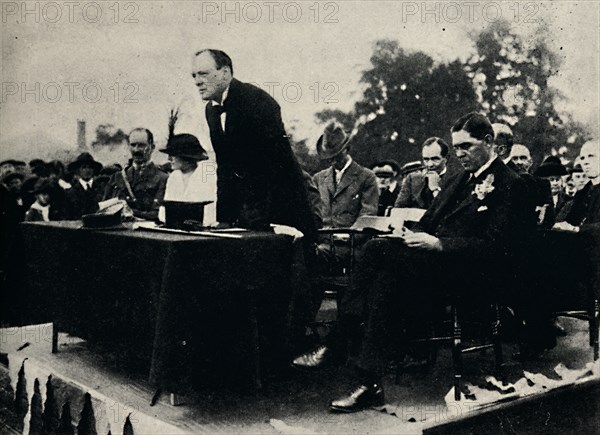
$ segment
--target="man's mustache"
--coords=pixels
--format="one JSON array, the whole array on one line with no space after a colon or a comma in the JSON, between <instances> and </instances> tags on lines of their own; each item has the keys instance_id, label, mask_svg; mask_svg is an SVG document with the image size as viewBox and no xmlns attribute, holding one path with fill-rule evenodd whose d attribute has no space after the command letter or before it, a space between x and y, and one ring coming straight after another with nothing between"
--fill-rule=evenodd
<instances>
[{"instance_id":1,"label":"man's mustache","mask_svg":"<svg viewBox=\"0 0 600 435\"><path fill-rule=\"evenodd\" d=\"M132 156L135 157L143 157L144 155L144 153L140 151L134 151L133 153L132 151Z\"/></svg>"}]
</instances>

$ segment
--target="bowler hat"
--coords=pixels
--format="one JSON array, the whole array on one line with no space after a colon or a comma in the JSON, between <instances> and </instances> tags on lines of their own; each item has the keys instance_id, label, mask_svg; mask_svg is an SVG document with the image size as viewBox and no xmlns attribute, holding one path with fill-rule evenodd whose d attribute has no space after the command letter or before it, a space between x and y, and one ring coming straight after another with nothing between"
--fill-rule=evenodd
<instances>
[{"instance_id":1,"label":"bowler hat","mask_svg":"<svg viewBox=\"0 0 600 435\"><path fill-rule=\"evenodd\" d=\"M401 170L401 174L403 175L407 175L410 173L417 171L422 170L424 167L421 161L412 161L414 162L409 162L402 166Z\"/></svg>"},{"instance_id":2,"label":"bowler hat","mask_svg":"<svg viewBox=\"0 0 600 435\"><path fill-rule=\"evenodd\" d=\"M92 167L96 176L102 168L102 164L94 160L93 156L89 152L84 152L78 156L75 160L68 165L69 172L73 173L77 171L82 165L86 164Z\"/></svg>"},{"instance_id":3,"label":"bowler hat","mask_svg":"<svg viewBox=\"0 0 600 435\"><path fill-rule=\"evenodd\" d=\"M327 125L323 133L318 140L316 145L318 156L319 154L320 159L325 160L330 159L341 153L348 146L349 138L342 126L339 122L334 121Z\"/></svg>"},{"instance_id":4,"label":"bowler hat","mask_svg":"<svg viewBox=\"0 0 600 435\"><path fill-rule=\"evenodd\" d=\"M198 161L208 160L208 154L201 145L196 136L189 134L179 134L171 137L168 141L167 146L159 151L167 154L171 156L186 158Z\"/></svg>"},{"instance_id":5,"label":"bowler hat","mask_svg":"<svg viewBox=\"0 0 600 435\"><path fill-rule=\"evenodd\" d=\"M557 156L548 156L542 163L535 172L534 175L540 177L561 176L568 175L568 171Z\"/></svg>"}]
</instances>

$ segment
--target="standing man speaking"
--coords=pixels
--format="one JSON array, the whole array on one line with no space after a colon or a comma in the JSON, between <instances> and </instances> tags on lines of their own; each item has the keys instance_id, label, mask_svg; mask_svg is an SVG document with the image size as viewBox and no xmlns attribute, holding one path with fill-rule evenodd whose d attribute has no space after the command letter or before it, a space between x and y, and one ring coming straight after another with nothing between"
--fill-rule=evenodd
<instances>
[{"instance_id":1,"label":"standing man speaking","mask_svg":"<svg viewBox=\"0 0 600 435\"><path fill-rule=\"evenodd\" d=\"M221 50L204 49L194 53L192 74L201 97L206 103L206 116L217 163L217 218L218 222L254 229L265 229L272 223L293 226L304 233L306 242L316 240L316 230L313 223L309 202L300 167L293 153L284 128L278 103L264 91L253 85L241 82L233 78L233 68L231 58Z\"/></svg>"}]
</instances>

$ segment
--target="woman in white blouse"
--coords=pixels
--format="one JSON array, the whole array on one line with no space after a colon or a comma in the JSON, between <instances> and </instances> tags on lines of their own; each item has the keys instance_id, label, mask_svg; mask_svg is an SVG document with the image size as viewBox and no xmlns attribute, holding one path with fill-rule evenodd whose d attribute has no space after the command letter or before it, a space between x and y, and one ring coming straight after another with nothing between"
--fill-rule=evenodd
<instances>
[{"instance_id":1,"label":"woman in white blouse","mask_svg":"<svg viewBox=\"0 0 600 435\"><path fill-rule=\"evenodd\" d=\"M167 181L164 201L196 202L213 201L205 207L204 218L204 225L209 225L215 223L216 217L216 210L215 206L216 196L214 184L210 178L215 171L213 167L199 163L208 159L208 155L194 135L188 134L179 134L171 137L165 148L158 151L168 154L173 171ZM164 206L159 209L159 219L164 222Z\"/></svg>"}]
</instances>

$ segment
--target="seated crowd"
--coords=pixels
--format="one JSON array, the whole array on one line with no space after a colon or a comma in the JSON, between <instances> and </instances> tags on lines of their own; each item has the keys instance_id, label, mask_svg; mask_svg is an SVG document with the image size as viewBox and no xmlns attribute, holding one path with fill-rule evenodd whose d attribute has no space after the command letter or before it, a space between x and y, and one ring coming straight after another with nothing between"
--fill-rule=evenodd
<instances>
[{"instance_id":1,"label":"seated crowd","mask_svg":"<svg viewBox=\"0 0 600 435\"><path fill-rule=\"evenodd\" d=\"M390 158L377 162L367 169L351 158L351 139L339 123L329 123L317 144L318 156L330 166L312 176L304 172L304 178L315 222L320 228L348 229L362 216L387 216L392 208L418 208L426 210L420 221L397 238L366 238L357 240L353 278L338 307L338 323L323 345L296 358L292 363L294 367L316 369L327 363L346 360L349 348L357 348L357 387L350 396L331 402L330 408L335 411L350 412L383 403L382 375L387 364L387 351L392 341L402 337L404 324L417 324L434 309L431 303L452 294L470 297L475 289L506 281L533 243L547 243L530 237L536 230L553 229L571 233L585 232L586 227L600 223L600 146L596 140L585 143L573 165L564 165L558 157L548 157L533 171L532 155L526 145L515 144L510 128L504 124L492 124L484 115L469 113L458 120L451 129L451 144L438 137L427 138L422 145L422 161L401 165ZM133 217L155 221L164 200L202 201L214 200L213 193L205 189L197 171L199 162L207 159L207 154L195 137L190 135L174 135L163 152L169 155L170 166L158 166L150 160L155 147L152 133L146 128L136 128L128 136L131 160L123 167L118 164L104 166L84 152L66 166L60 161L44 162L36 158L27 164L10 159L1 163L0 207L2 232L2 269L5 265L16 226L23 221L77 220L98 210L101 201L113 198L125 199ZM534 353L553 346L560 331L548 312L533 314L532 296L519 303L514 295L506 301L535 332L529 335ZM333 239L334 250L325 236L315 242L315 269L309 267L309 273L322 273L327 269L339 269L349 255L348 239L340 236ZM452 157L459 162L450 166Z\"/></svg>"}]
</instances>

